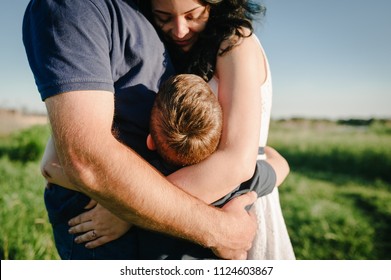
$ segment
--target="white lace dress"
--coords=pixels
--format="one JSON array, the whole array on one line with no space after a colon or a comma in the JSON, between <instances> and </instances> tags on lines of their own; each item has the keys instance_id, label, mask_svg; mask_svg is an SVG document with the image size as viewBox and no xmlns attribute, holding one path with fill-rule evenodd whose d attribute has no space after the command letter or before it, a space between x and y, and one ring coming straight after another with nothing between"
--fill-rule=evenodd
<instances>
[{"instance_id":1,"label":"white lace dress","mask_svg":"<svg viewBox=\"0 0 391 280\"><path fill-rule=\"evenodd\" d=\"M253 246L248 253L248 259L257 260L291 260L295 259L295 255L293 249L288 233L280 204L278 188L275 188L271 194L258 198L251 210L254 211L258 220L258 227L255 239L254 238ZM272 103L272 82L270 70L263 47L256 36L252 35L259 43L259 45L265 57L267 73L267 77L264 83L261 87L260 92L262 96L262 120L260 132L260 138L259 147L265 147L267 142L269 128ZM208 82L215 94L218 94L218 80L214 77ZM266 157L258 156L258 159L264 159Z\"/></svg>"}]
</instances>

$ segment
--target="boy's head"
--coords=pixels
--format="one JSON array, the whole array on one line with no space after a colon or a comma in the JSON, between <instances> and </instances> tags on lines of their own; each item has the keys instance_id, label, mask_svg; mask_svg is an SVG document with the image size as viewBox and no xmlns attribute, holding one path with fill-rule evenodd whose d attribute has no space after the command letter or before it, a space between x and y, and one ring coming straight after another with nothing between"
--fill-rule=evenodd
<instances>
[{"instance_id":1,"label":"boy's head","mask_svg":"<svg viewBox=\"0 0 391 280\"><path fill-rule=\"evenodd\" d=\"M222 127L222 110L216 96L214 95L209 86L203 79L198 76L190 74L182 74L171 77L163 83L158 93L151 113L150 132L147 142L149 148L156 148L157 152L169 163L179 166L191 165L200 162L216 150L220 139Z\"/></svg>"}]
</instances>

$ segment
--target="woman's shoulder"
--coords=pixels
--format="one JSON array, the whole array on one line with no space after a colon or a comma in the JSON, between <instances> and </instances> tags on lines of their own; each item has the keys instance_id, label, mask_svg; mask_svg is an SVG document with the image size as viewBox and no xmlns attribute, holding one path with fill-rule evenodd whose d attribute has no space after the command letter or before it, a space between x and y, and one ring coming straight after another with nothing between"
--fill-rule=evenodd
<instances>
[{"instance_id":1,"label":"woman's shoulder","mask_svg":"<svg viewBox=\"0 0 391 280\"><path fill-rule=\"evenodd\" d=\"M242 27L238 30L240 33L240 35L235 34L224 40L222 42L220 45L220 51L226 50L228 48L232 47L231 49L233 50L238 47L244 49L251 48L251 47L255 48L255 49L260 47L261 46L260 41L256 35L250 29Z\"/></svg>"},{"instance_id":2,"label":"woman's shoulder","mask_svg":"<svg viewBox=\"0 0 391 280\"><path fill-rule=\"evenodd\" d=\"M224 71L224 73L231 71L234 67L236 71L245 72L252 71L250 72L264 73L263 81L266 77L265 69L265 65L267 65L267 59L259 40L256 35L247 29L243 29L247 37L239 37L235 40L241 40L239 41L234 41L235 45L228 51L222 55L217 57L216 76L220 77ZM222 49L226 46L231 43L232 45L232 41L222 42ZM261 77L262 75L258 75Z\"/></svg>"}]
</instances>

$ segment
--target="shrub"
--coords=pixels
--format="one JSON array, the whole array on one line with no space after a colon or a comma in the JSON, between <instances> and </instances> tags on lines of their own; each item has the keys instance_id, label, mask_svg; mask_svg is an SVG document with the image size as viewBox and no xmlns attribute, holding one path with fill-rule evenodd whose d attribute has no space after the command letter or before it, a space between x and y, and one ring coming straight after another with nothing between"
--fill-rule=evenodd
<instances>
[{"instance_id":1,"label":"shrub","mask_svg":"<svg viewBox=\"0 0 391 280\"><path fill-rule=\"evenodd\" d=\"M49 134L49 130L48 126L38 125L40 126L34 126L30 128L14 134L6 138L0 146L0 156L7 156L10 160L14 161L18 161L24 163L32 161L36 161L40 159L43 154L45 147Z\"/></svg>"}]
</instances>

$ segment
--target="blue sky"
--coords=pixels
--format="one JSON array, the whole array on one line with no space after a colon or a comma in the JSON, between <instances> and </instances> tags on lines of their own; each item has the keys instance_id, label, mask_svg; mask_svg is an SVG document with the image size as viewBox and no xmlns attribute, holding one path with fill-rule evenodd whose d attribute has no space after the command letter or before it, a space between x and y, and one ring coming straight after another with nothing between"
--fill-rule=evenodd
<instances>
[{"instance_id":1,"label":"blue sky","mask_svg":"<svg viewBox=\"0 0 391 280\"><path fill-rule=\"evenodd\" d=\"M348 118L391 117L391 16L391 1L387 0L331 0L327 1L311 0L262 0L268 10L265 18L256 25L256 31L266 51L272 71L274 93L272 117L276 118L287 117ZM35 86L27 61L21 39L21 24L24 10L29 0L7 1L0 11L0 34L2 38L0 57L0 107L26 108L32 111L45 111Z\"/></svg>"}]
</instances>

